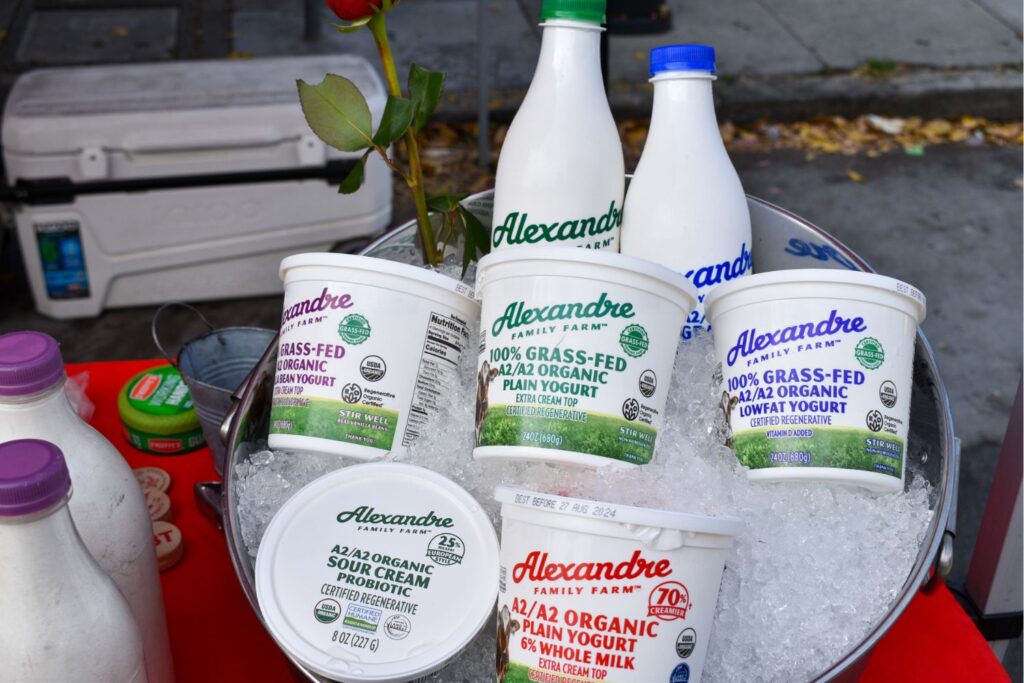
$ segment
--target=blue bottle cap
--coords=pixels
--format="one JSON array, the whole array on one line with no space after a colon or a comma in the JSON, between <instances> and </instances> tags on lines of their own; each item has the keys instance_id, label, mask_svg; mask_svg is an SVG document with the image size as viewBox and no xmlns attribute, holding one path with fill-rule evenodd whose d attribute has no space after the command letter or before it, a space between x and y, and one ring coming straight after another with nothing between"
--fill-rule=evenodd
<instances>
[{"instance_id":1,"label":"blue bottle cap","mask_svg":"<svg viewBox=\"0 0 1024 683\"><path fill-rule=\"evenodd\" d=\"M666 45L653 48L650 53L650 67L649 72L651 76L668 71L696 71L716 73L714 48L706 45L690 44L681 44L679 45Z\"/></svg>"}]
</instances>

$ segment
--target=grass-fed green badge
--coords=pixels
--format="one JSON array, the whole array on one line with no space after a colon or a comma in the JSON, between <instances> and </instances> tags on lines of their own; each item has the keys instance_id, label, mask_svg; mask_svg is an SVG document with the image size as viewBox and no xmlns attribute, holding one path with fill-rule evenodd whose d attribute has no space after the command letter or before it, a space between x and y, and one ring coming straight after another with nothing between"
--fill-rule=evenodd
<instances>
[{"instance_id":1,"label":"grass-fed green badge","mask_svg":"<svg viewBox=\"0 0 1024 683\"><path fill-rule=\"evenodd\" d=\"M809 269L761 273L720 285L705 298L705 309L714 332L715 352L722 365L723 382L720 405L732 431L731 444L751 479L770 481L799 479L855 484L879 491L895 492L904 490L916 328L925 315L924 295L903 282L868 273Z\"/></svg>"},{"instance_id":2,"label":"grass-fed green badge","mask_svg":"<svg viewBox=\"0 0 1024 683\"><path fill-rule=\"evenodd\" d=\"M260 544L255 566L256 592L265 623L273 638L294 660L326 678L349 683L374 683L416 680L444 666L470 643L491 616L499 582L498 543L489 516L469 493L437 473L410 465L387 462L351 466L325 475L295 493L274 516Z\"/></svg>"},{"instance_id":3,"label":"grass-fed green badge","mask_svg":"<svg viewBox=\"0 0 1024 683\"><path fill-rule=\"evenodd\" d=\"M884 363L885 355L882 345L878 340L872 337L865 337L858 342L855 348L854 354L859 363L865 368L874 370L880 367Z\"/></svg>"},{"instance_id":4,"label":"grass-fed green badge","mask_svg":"<svg viewBox=\"0 0 1024 683\"><path fill-rule=\"evenodd\" d=\"M647 352L649 345L648 335L645 329L639 325L628 325L622 332L619 339L619 342L623 350L632 357L637 358L642 356Z\"/></svg>"},{"instance_id":5,"label":"grass-fed green badge","mask_svg":"<svg viewBox=\"0 0 1024 683\"><path fill-rule=\"evenodd\" d=\"M371 330L369 321L364 316L357 314L352 314L345 317L341 322L338 329L340 335L343 340L349 343L358 345L369 339Z\"/></svg>"},{"instance_id":6,"label":"grass-fed green badge","mask_svg":"<svg viewBox=\"0 0 1024 683\"><path fill-rule=\"evenodd\" d=\"M692 285L681 275L641 260L606 252L544 247L513 247L492 253L480 261L477 284L482 299L481 346L477 375L476 458L499 457L564 462L593 466L616 464L645 464L651 460L662 421L681 326L697 299Z\"/></svg>"}]
</instances>

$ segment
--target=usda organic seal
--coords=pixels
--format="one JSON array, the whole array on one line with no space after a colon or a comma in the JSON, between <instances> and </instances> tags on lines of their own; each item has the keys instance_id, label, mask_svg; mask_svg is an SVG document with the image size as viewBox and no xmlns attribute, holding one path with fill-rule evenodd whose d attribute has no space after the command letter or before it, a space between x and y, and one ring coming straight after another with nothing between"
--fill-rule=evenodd
<instances>
[{"instance_id":1,"label":"usda organic seal","mask_svg":"<svg viewBox=\"0 0 1024 683\"><path fill-rule=\"evenodd\" d=\"M347 683L387 683L417 679L441 668L473 639L491 615L498 588L498 541L488 516L470 495L447 478L423 468L390 462L350 466L322 477L297 492L274 516L259 548L255 570L257 597L268 629L280 646L295 660L322 676Z\"/></svg>"}]
</instances>

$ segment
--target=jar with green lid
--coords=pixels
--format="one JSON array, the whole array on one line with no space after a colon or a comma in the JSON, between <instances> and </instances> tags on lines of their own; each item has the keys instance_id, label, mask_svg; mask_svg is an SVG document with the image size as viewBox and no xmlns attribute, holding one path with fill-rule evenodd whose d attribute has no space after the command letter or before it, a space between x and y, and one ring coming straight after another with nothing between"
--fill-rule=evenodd
<instances>
[{"instance_id":1,"label":"jar with green lid","mask_svg":"<svg viewBox=\"0 0 1024 683\"><path fill-rule=\"evenodd\" d=\"M148 369L136 375L123 386L118 397L118 410L126 439L135 447L145 452L162 455L170 455L184 453L198 448L205 443L198 417L189 391L179 372L173 366L165 365Z\"/></svg>"}]
</instances>

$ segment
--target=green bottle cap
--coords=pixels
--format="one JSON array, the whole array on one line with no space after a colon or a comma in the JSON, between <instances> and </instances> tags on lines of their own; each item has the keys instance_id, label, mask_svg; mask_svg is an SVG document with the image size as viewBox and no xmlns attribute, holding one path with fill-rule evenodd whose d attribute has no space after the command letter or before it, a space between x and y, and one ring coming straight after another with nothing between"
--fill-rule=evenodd
<instances>
[{"instance_id":1,"label":"green bottle cap","mask_svg":"<svg viewBox=\"0 0 1024 683\"><path fill-rule=\"evenodd\" d=\"M541 20L556 19L573 20L601 24L605 23L606 17L606 0L543 0L540 14Z\"/></svg>"},{"instance_id":2,"label":"green bottle cap","mask_svg":"<svg viewBox=\"0 0 1024 683\"><path fill-rule=\"evenodd\" d=\"M201 427L188 390L181 376L174 367L167 365L152 368L136 375L124 385L118 397L118 409L126 439L137 448L149 453L171 455L193 450L204 444Z\"/></svg>"}]
</instances>

